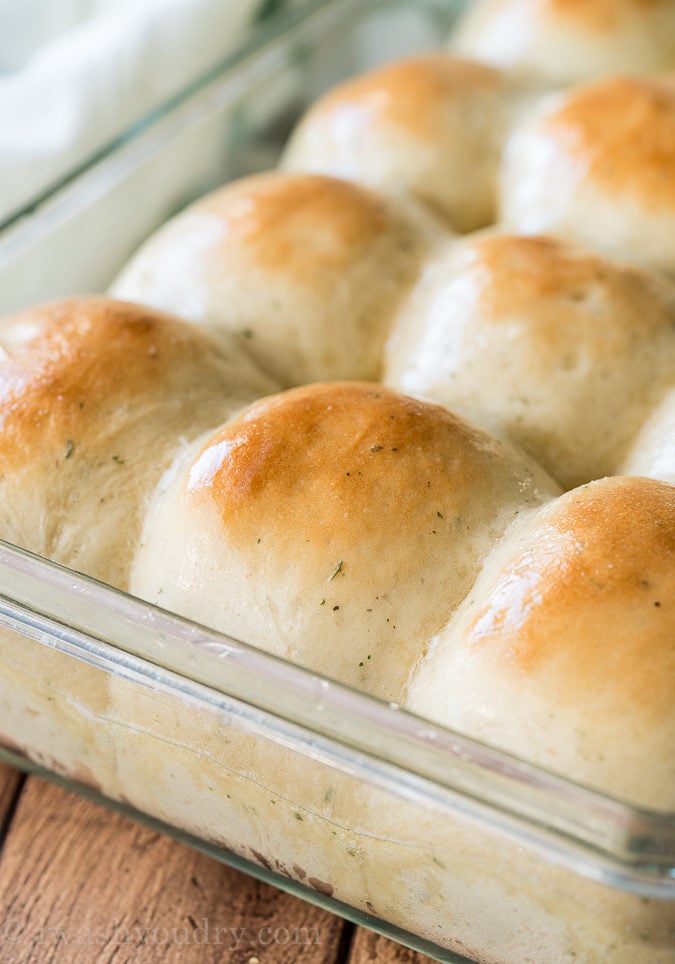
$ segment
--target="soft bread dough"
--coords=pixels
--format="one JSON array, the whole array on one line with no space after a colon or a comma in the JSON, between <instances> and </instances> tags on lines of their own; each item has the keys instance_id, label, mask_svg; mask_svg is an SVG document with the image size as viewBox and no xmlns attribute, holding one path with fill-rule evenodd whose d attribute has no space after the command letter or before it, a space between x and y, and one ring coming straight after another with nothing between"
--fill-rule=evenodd
<instances>
[{"instance_id":1,"label":"soft bread dough","mask_svg":"<svg viewBox=\"0 0 675 964\"><path fill-rule=\"evenodd\" d=\"M615 77L577 88L543 101L513 133L506 146L500 172L500 216L505 229L527 233L549 233L675 275L675 72L651 77Z\"/></svg>"},{"instance_id":2,"label":"soft bread dough","mask_svg":"<svg viewBox=\"0 0 675 964\"><path fill-rule=\"evenodd\" d=\"M640 429L619 469L618 474L650 477L668 482L675 486L675 388L670 387Z\"/></svg>"},{"instance_id":3,"label":"soft bread dough","mask_svg":"<svg viewBox=\"0 0 675 964\"><path fill-rule=\"evenodd\" d=\"M434 244L448 237L448 230L422 209L401 199L395 203L367 189L332 177L269 173L233 182L196 203L159 230L142 247L110 289L113 295L174 312L218 334L222 332L239 340L250 356L284 386L341 378L372 379L380 378L383 345L394 315Z\"/></svg>"},{"instance_id":4,"label":"soft bread dough","mask_svg":"<svg viewBox=\"0 0 675 964\"><path fill-rule=\"evenodd\" d=\"M326 173L352 180L390 194L412 196L461 232L477 229L494 221L496 208L495 178L500 153L510 125L534 96L533 91L514 82L500 72L471 62L440 54L396 62L339 85L311 107L292 135L281 163L285 169Z\"/></svg>"},{"instance_id":5,"label":"soft bread dough","mask_svg":"<svg viewBox=\"0 0 675 964\"><path fill-rule=\"evenodd\" d=\"M443 246L430 261L396 322L388 344L385 380L399 391L436 401L520 445L566 488L609 474L616 474L643 423L669 387L675 385L675 285L662 278L549 238L488 233Z\"/></svg>"},{"instance_id":6,"label":"soft bread dough","mask_svg":"<svg viewBox=\"0 0 675 964\"><path fill-rule=\"evenodd\" d=\"M180 460L158 491L146 523L131 582L131 592L324 674L391 700L397 700L432 634L437 631L472 585L482 559L513 516L557 493L557 488L537 466L442 408L408 399L376 384L333 383L300 388L260 401Z\"/></svg>"},{"instance_id":7,"label":"soft bread dough","mask_svg":"<svg viewBox=\"0 0 675 964\"><path fill-rule=\"evenodd\" d=\"M180 447L274 387L276 383L259 372L236 344L218 344L181 320L147 308L103 298L79 298L40 306L0 321L0 406L2 411L0 497L0 529L4 539L121 588L127 588L129 568L135 553L150 495Z\"/></svg>"},{"instance_id":8,"label":"soft bread dough","mask_svg":"<svg viewBox=\"0 0 675 964\"><path fill-rule=\"evenodd\" d=\"M675 7L671 0L476 0L469 8L450 38L450 49L459 55L556 84L576 82L618 72L642 73L675 66Z\"/></svg>"},{"instance_id":9,"label":"soft bread dough","mask_svg":"<svg viewBox=\"0 0 675 964\"><path fill-rule=\"evenodd\" d=\"M651 479L615 477L591 483L567 493L513 526L486 562L472 590L431 647L410 688L405 705L424 716L604 792L666 813L675 809L675 713L672 695L675 665L675 487Z\"/></svg>"}]
</instances>

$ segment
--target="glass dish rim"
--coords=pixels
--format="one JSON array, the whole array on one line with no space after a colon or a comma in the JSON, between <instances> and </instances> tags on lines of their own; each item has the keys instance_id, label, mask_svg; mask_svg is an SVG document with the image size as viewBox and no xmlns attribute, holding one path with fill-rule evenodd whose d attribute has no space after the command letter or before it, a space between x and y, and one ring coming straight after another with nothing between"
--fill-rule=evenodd
<instances>
[{"instance_id":1,"label":"glass dish rim","mask_svg":"<svg viewBox=\"0 0 675 964\"><path fill-rule=\"evenodd\" d=\"M0 264L4 256L11 258L72 213L74 207L90 204L113 181L127 176L147 158L148 154L157 152L214 104L232 106L246 93L248 84L261 81L282 66L289 46L302 48L333 27L348 26L350 18L363 16L363 0L304 0L299 5L283 9L257 22L244 41L221 61L180 91L133 123L86 159L55 180L27 202L0 219ZM424 0L432 8L444 3L454 6L458 12L471 0ZM366 0L369 13L392 0Z\"/></svg>"},{"instance_id":2,"label":"glass dish rim","mask_svg":"<svg viewBox=\"0 0 675 964\"><path fill-rule=\"evenodd\" d=\"M173 116L178 110L209 90L215 84L235 78L246 64L259 62L263 70L269 54L284 39L292 40L314 29L321 29L321 20L334 17L337 12L330 7L340 8L340 17L358 8L359 0L304 0L296 6L273 11L265 16L261 16L264 6L263 1L244 39L222 59L188 84L134 121L82 160L77 162L42 188L31 198L0 217L0 254L3 245L12 239L17 230L22 234L27 230L39 230L40 222L65 192L69 197L73 190L77 193L85 182L98 176L103 165L143 140L144 135L162 121ZM384 3L388 0L368 0L371 4ZM453 3L461 3L467 0L448 0ZM266 69L273 69L271 63Z\"/></svg>"},{"instance_id":3,"label":"glass dish rim","mask_svg":"<svg viewBox=\"0 0 675 964\"><path fill-rule=\"evenodd\" d=\"M461 812L584 876L641 896L675 899L675 814L632 805L429 721L407 711L140 600L128 594L0 540L0 624L89 664L222 712L234 712L277 740L296 747L304 745L313 756L401 795L453 813Z\"/></svg>"}]
</instances>

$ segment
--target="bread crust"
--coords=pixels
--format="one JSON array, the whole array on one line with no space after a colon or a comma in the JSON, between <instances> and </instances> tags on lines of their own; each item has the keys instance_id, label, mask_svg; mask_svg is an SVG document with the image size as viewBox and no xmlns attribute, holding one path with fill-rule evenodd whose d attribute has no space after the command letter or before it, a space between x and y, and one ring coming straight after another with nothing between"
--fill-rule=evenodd
<instances>
[{"instance_id":1,"label":"bread crust","mask_svg":"<svg viewBox=\"0 0 675 964\"><path fill-rule=\"evenodd\" d=\"M272 172L238 180L198 201L149 238L110 288L113 294L175 312L219 336L234 337L254 360L285 387L315 381L344 378L379 378L383 344L395 314L433 246L449 234L433 217L410 202L392 202L364 187L332 177Z\"/></svg>"},{"instance_id":2,"label":"bread crust","mask_svg":"<svg viewBox=\"0 0 675 964\"><path fill-rule=\"evenodd\" d=\"M0 411L1 415L0 452L4 468L0 478L2 532L5 539L122 588L127 588L129 567L135 553L146 503L161 475L185 440L195 437L273 386L233 345L229 350L180 320L146 308L104 298L79 298L43 305L2 320L0 324Z\"/></svg>"}]
</instances>

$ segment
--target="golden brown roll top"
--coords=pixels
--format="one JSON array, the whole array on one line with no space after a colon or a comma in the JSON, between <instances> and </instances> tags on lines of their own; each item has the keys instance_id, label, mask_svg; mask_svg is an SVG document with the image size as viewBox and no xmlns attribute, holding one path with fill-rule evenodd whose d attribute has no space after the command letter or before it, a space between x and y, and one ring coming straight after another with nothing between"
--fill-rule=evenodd
<instances>
[{"instance_id":1,"label":"golden brown roll top","mask_svg":"<svg viewBox=\"0 0 675 964\"><path fill-rule=\"evenodd\" d=\"M391 194L410 196L447 220L457 231L471 231L494 221L496 208L496 174L500 152L510 124L530 94L494 69L438 54L396 62L341 84L312 107L293 134L282 162L284 168L332 174Z\"/></svg>"},{"instance_id":2,"label":"golden brown roll top","mask_svg":"<svg viewBox=\"0 0 675 964\"><path fill-rule=\"evenodd\" d=\"M182 444L221 422L272 385L233 345L229 351L179 320L145 308L101 298L83 298L44 305L0 321L0 452L3 470L0 476L0 537L123 588L144 516L145 503L162 473Z\"/></svg>"},{"instance_id":3,"label":"golden brown roll top","mask_svg":"<svg viewBox=\"0 0 675 964\"><path fill-rule=\"evenodd\" d=\"M420 264L434 243L448 234L431 216L409 203L394 204L364 188L330 177L272 173L239 180L209 195L172 220L145 243L111 288L115 295L170 310L215 332L224 331L238 338L258 364L286 386L320 380L380 377L383 344L400 301L419 274Z\"/></svg>"},{"instance_id":4,"label":"golden brown roll top","mask_svg":"<svg viewBox=\"0 0 675 964\"><path fill-rule=\"evenodd\" d=\"M616 77L557 96L514 133L504 153L501 177L501 213L505 226L516 231L551 233L675 274L675 74L646 78Z\"/></svg>"},{"instance_id":5,"label":"golden brown roll top","mask_svg":"<svg viewBox=\"0 0 675 964\"><path fill-rule=\"evenodd\" d=\"M322 673L389 699L397 699L426 645L471 586L483 558L512 517L558 491L542 472L485 434L438 407L414 401L376 385L361 382L306 386L261 401L181 459L159 488L147 520L132 579L132 591L145 598Z\"/></svg>"},{"instance_id":6,"label":"golden brown roll top","mask_svg":"<svg viewBox=\"0 0 675 964\"><path fill-rule=\"evenodd\" d=\"M433 400L518 443L567 488L617 471L647 417L675 381L675 285L658 277L548 238L486 233L445 247L431 260L398 320L388 346L385 379L398 390Z\"/></svg>"},{"instance_id":7,"label":"golden brown roll top","mask_svg":"<svg viewBox=\"0 0 675 964\"><path fill-rule=\"evenodd\" d=\"M675 808L675 572L675 488L651 479L603 479L568 493L509 530L455 616L435 640L409 691L408 706L420 713L596 788L650 807L667 810Z\"/></svg>"},{"instance_id":8,"label":"golden brown roll top","mask_svg":"<svg viewBox=\"0 0 675 964\"><path fill-rule=\"evenodd\" d=\"M647 72L675 66L675 6L671 0L478 0L470 6L451 39L450 46L457 53L489 64L555 83L567 83L619 72Z\"/></svg>"}]
</instances>

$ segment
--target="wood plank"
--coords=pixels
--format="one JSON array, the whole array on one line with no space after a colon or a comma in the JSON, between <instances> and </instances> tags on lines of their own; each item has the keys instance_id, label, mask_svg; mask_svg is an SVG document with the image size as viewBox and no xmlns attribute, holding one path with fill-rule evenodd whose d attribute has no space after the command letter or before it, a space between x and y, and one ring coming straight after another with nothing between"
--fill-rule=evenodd
<instances>
[{"instance_id":1,"label":"wood plank","mask_svg":"<svg viewBox=\"0 0 675 964\"><path fill-rule=\"evenodd\" d=\"M347 964L435 964L430 957L414 951L363 928L356 928Z\"/></svg>"},{"instance_id":2,"label":"wood plank","mask_svg":"<svg viewBox=\"0 0 675 964\"><path fill-rule=\"evenodd\" d=\"M296 964L334 964L347 925L331 915L235 871L187 847L37 778L31 778L23 791L5 843L0 870L0 964L38 961L53 964L126 964L166 964L210 964L226 960L232 964Z\"/></svg>"},{"instance_id":3,"label":"wood plank","mask_svg":"<svg viewBox=\"0 0 675 964\"><path fill-rule=\"evenodd\" d=\"M0 842L4 836L8 819L10 819L14 807L16 802L17 795L25 779L23 775L14 769L3 763L0 763Z\"/></svg>"}]
</instances>

